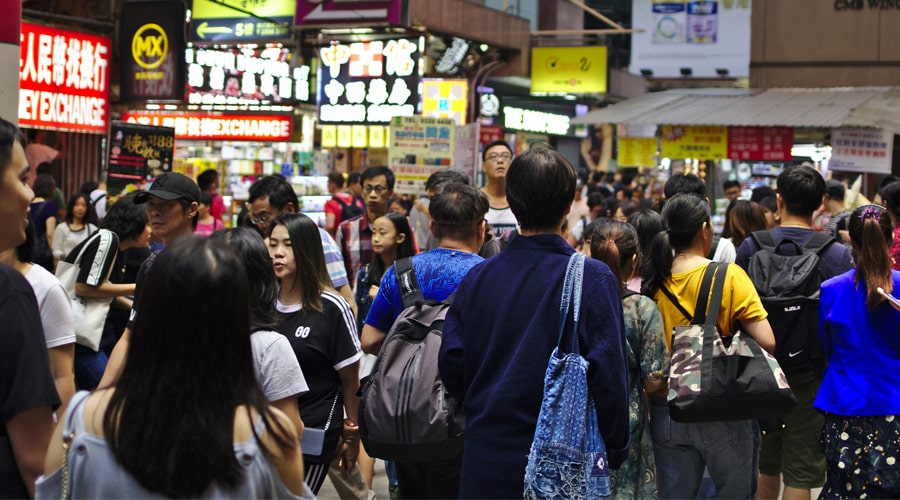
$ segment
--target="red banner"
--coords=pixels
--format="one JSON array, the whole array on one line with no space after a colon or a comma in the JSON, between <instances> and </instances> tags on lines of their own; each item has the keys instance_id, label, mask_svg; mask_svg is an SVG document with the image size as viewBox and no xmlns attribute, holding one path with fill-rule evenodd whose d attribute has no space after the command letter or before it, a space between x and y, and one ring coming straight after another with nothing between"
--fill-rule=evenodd
<instances>
[{"instance_id":1,"label":"red banner","mask_svg":"<svg viewBox=\"0 0 900 500\"><path fill-rule=\"evenodd\" d=\"M728 127L728 158L736 160L767 161L788 161L792 159L791 151L793 144L793 128L789 127Z\"/></svg>"},{"instance_id":2,"label":"red banner","mask_svg":"<svg viewBox=\"0 0 900 500\"><path fill-rule=\"evenodd\" d=\"M283 115L211 115L200 113L157 114L137 112L125 112L122 117L124 122L175 128L176 139L255 141L290 141L292 132L292 117Z\"/></svg>"},{"instance_id":3,"label":"red banner","mask_svg":"<svg viewBox=\"0 0 900 500\"><path fill-rule=\"evenodd\" d=\"M109 112L108 106L111 42L107 38L22 22L19 70L20 85L19 100L19 122L21 126L49 128L59 130L107 134Z\"/></svg>"},{"instance_id":4,"label":"red banner","mask_svg":"<svg viewBox=\"0 0 900 500\"><path fill-rule=\"evenodd\" d=\"M497 140L503 139L503 127L495 125L481 125L479 128L479 142L481 145L485 145Z\"/></svg>"}]
</instances>

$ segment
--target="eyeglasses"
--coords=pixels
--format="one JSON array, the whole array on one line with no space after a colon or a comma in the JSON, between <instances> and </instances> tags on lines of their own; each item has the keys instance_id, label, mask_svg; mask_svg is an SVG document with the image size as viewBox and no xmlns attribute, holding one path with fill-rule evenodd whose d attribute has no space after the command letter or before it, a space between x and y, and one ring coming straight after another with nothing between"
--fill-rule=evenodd
<instances>
[{"instance_id":1,"label":"eyeglasses","mask_svg":"<svg viewBox=\"0 0 900 500\"><path fill-rule=\"evenodd\" d=\"M271 214L265 212L262 213L258 215L249 214L249 217L251 222L255 225L259 226L263 226L267 224L271 218Z\"/></svg>"},{"instance_id":2,"label":"eyeglasses","mask_svg":"<svg viewBox=\"0 0 900 500\"><path fill-rule=\"evenodd\" d=\"M362 191L368 194L372 193L373 191L377 194L380 195L389 189L385 186L379 185L375 186L371 185L366 185L362 187Z\"/></svg>"},{"instance_id":3,"label":"eyeglasses","mask_svg":"<svg viewBox=\"0 0 900 500\"><path fill-rule=\"evenodd\" d=\"M498 159L509 160L513 157L510 153L493 153L486 156L486 160L493 161L497 161Z\"/></svg>"}]
</instances>

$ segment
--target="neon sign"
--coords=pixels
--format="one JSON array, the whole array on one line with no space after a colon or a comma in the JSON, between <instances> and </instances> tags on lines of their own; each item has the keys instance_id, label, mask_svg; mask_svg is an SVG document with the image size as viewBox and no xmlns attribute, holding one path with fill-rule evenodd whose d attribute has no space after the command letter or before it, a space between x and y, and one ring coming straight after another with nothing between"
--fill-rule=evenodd
<instances>
[{"instance_id":1,"label":"neon sign","mask_svg":"<svg viewBox=\"0 0 900 500\"><path fill-rule=\"evenodd\" d=\"M570 123L570 117L566 115L536 111L509 106L504 106L503 109L505 119L504 124L505 128L540 133L544 133L558 135L567 135Z\"/></svg>"},{"instance_id":2,"label":"neon sign","mask_svg":"<svg viewBox=\"0 0 900 500\"><path fill-rule=\"evenodd\" d=\"M175 128L175 138L183 139L272 141L290 141L292 132L292 120L290 116L274 115L210 115L198 113L159 114L127 112L122 117L124 122Z\"/></svg>"}]
</instances>

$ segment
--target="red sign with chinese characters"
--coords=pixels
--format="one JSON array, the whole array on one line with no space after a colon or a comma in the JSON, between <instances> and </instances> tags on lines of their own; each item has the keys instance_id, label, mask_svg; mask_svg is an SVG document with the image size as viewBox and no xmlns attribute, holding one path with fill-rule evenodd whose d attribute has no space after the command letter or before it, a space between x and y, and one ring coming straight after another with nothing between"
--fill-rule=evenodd
<instances>
[{"instance_id":1,"label":"red sign with chinese characters","mask_svg":"<svg viewBox=\"0 0 900 500\"><path fill-rule=\"evenodd\" d=\"M124 122L175 128L176 139L228 140L241 141L290 141L292 132L292 117L285 115L211 115L200 113L186 113L158 114L135 112L125 112L122 117Z\"/></svg>"},{"instance_id":2,"label":"red sign with chinese characters","mask_svg":"<svg viewBox=\"0 0 900 500\"><path fill-rule=\"evenodd\" d=\"M792 159L791 150L793 145L794 131L792 127L728 127L728 158L736 160L767 161L788 161Z\"/></svg>"},{"instance_id":3,"label":"red sign with chinese characters","mask_svg":"<svg viewBox=\"0 0 900 500\"><path fill-rule=\"evenodd\" d=\"M485 145L497 140L503 139L503 126L485 125L481 125L479 128L479 142L481 145Z\"/></svg>"},{"instance_id":4,"label":"red sign with chinese characters","mask_svg":"<svg viewBox=\"0 0 900 500\"><path fill-rule=\"evenodd\" d=\"M109 111L108 106L111 41L107 38L22 22L19 69L20 86L18 119L21 126L48 128L59 130L107 134Z\"/></svg>"}]
</instances>

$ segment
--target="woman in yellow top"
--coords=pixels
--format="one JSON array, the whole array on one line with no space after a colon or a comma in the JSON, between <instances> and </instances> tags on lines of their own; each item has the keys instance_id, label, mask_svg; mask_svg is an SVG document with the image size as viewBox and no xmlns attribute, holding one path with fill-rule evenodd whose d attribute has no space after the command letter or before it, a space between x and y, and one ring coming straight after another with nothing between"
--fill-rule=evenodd
<instances>
[{"instance_id":1,"label":"woman in yellow top","mask_svg":"<svg viewBox=\"0 0 900 500\"><path fill-rule=\"evenodd\" d=\"M651 396L651 429L654 445L660 498L696 498L706 468L714 482L717 498L752 498L756 492L759 429L754 420L681 423L670 420L665 389ZM671 345L672 327L690 324L698 297L701 280L709 262L707 258L713 241L713 227L708 202L699 195L686 193L677 195L666 202L662 213L665 229L654 238L650 246L648 264L645 268L644 293L654 298L662 315L667 342ZM729 263L717 326L723 336L731 335L739 328L754 338L764 350L773 352L775 344L774 336L755 288L744 271L736 265Z\"/></svg>"}]
</instances>

